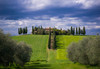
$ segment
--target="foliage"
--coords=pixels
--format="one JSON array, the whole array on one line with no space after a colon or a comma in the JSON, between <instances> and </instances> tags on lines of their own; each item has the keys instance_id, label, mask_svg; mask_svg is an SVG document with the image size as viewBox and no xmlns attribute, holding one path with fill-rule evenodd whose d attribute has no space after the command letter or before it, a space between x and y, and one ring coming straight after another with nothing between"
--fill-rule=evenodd
<instances>
[{"instance_id":1,"label":"foliage","mask_svg":"<svg viewBox=\"0 0 100 69\"><path fill-rule=\"evenodd\" d=\"M24 28L23 29L23 34L27 34L27 30L28 32L27 27L26 27Z\"/></svg>"},{"instance_id":2,"label":"foliage","mask_svg":"<svg viewBox=\"0 0 100 69\"><path fill-rule=\"evenodd\" d=\"M73 33L73 29L71 25L71 35Z\"/></svg>"},{"instance_id":3,"label":"foliage","mask_svg":"<svg viewBox=\"0 0 100 69\"><path fill-rule=\"evenodd\" d=\"M34 26L32 26L32 34L34 34Z\"/></svg>"},{"instance_id":4,"label":"foliage","mask_svg":"<svg viewBox=\"0 0 100 69\"><path fill-rule=\"evenodd\" d=\"M49 32L45 31L42 26L40 26L36 27L32 26L32 34L45 35L49 34Z\"/></svg>"},{"instance_id":5,"label":"foliage","mask_svg":"<svg viewBox=\"0 0 100 69\"><path fill-rule=\"evenodd\" d=\"M85 38L78 43L73 43L69 46L68 51L68 56L70 60L74 62L78 62L82 64L91 65L100 65L99 61L100 63L100 51L99 53L100 49L99 47L100 45L100 36L99 36L95 38L87 37L89 38Z\"/></svg>"},{"instance_id":6,"label":"foliage","mask_svg":"<svg viewBox=\"0 0 100 69\"><path fill-rule=\"evenodd\" d=\"M22 34L22 28L18 28L18 33L19 35Z\"/></svg>"},{"instance_id":7,"label":"foliage","mask_svg":"<svg viewBox=\"0 0 100 69\"><path fill-rule=\"evenodd\" d=\"M54 27L53 33L52 37L53 35L53 49L56 49L56 32Z\"/></svg>"},{"instance_id":8,"label":"foliage","mask_svg":"<svg viewBox=\"0 0 100 69\"><path fill-rule=\"evenodd\" d=\"M50 27L49 34L49 38L48 43L48 47L50 50L51 42L51 29Z\"/></svg>"},{"instance_id":9,"label":"foliage","mask_svg":"<svg viewBox=\"0 0 100 69\"><path fill-rule=\"evenodd\" d=\"M25 28L18 28L18 33L19 35L23 33L23 34L27 34L28 30L26 26Z\"/></svg>"},{"instance_id":10,"label":"foliage","mask_svg":"<svg viewBox=\"0 0 100 69\"><path fill-rule=\"evenodd\" d=\"M96 33L97 37L99 34L100 33Z\"/></svg>"},{"instance_id":11,"label":"foliage","mask_svg":"<svg viewBox=\"0 0 100 69\"><path fill-rule=\"evenodd\" d=\"M20 44L20 43L18 44L7 35L4 34L4 35L2 31L0 31L0 64L3 64L3 65L8 66L10 64L16 63L16 64L22 65L29 61L30 58L30 55L31 55L31 48L27 45L24 42L23 44ZM16 62L17 60L19 60L19 62ZM22 58L25 58L24 60ZM26 49L26 48L28 48ZM16 59L16 58L18 58ZM16 56L16 57L15 57ZM20 60L19 60L20 59ZM21 62L21 63L20 62Z\"/></svg>"},{"instance_id":12,"label":"foliage","mask_svg":"<svg viewBox=\"0 0 100 69\"><path fill-rule=\"evenodd\" d=\"M76 26L76 35L78 35L78 31Z\"/></svg>"},{"instance_id":13,"label":"foliage","mask_svg":"<svg viewBox=\"0 0 100 69\"><path fill-rule=\"evenodd\" d=\"M13 39L10 39L8 35L4 35L2 30L1 32L0 30L0 64L2 64L6 66L10 64L8 63L13 63L14 58L13 58L15 51L16 50L14 50L17 45L16 45L15 41L11 40Z\"/></svg>"},{"instance_id":14,"label":"foliage","mask_svg":"<svg viewBox=\"0 0 100 69\"><path fill-rule=\"evenodd\" d=\"M87 34L86 33L85 27L83 27L83 35Z\"/></svg>"},{"instance_id":15,"label":"foliage","mask_svg":"<svg viewBox=\"0 0 100 69\"><path fill-rule=\"evenodd\" d=\"M30 61L31 54L32 50L28 45L23 42L19 42L21 43L17 44L17 46L15 50L16 50L14 55L14 59L15 63L22 65L23 65L27 62Z\"/></svg>"},{"instance_id":16,"label":"foliage","mask_svg":"<svg viewBox=\"0 0 100 69\"><path fill-rule=\"evenodd\" d=\"M78 30L79 36L81 34L81 30L79 26L79 32Z\"/></svg>"},{"instance_id":17,"label":"foliage","mask_svg":"<svg viewBox=\"0 0 100 69\"><path fill-rule=\"evenodd\" d=\"M71 34L74 35L75 33L75 27L74 29L71 25Z\"/></svg>"},{"instance_id":18,"label":"foliage","mask_svg":"<svg viewBox=\"0 0 100 69\"><path fill-rule=\"evenodd\" d=\"M27 31L28 33L27 27L25 27L25 32L27 35Z\"/></svg>"}]
</instances>

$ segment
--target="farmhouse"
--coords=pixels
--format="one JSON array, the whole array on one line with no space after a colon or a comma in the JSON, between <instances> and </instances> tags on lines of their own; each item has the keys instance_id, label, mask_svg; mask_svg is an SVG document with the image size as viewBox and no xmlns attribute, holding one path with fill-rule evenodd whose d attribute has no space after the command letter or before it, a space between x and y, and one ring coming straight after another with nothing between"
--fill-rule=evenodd
<instances>
[{"instance_id":1,"label":"farmhouse","mask_svg":"<svg viewBox=\"0 0 100 69\"><path fill-rule=\"evenodd\" d=\"M46 28L43 30L48 31L52 30L51 31L52 33L53 29L54 28Z\"/></svg>"}]
</instances>

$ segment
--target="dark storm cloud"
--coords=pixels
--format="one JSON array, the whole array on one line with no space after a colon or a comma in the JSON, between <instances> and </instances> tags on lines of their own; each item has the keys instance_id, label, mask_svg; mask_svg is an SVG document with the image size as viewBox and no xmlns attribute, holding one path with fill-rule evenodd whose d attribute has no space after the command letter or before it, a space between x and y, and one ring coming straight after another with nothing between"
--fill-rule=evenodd
<instances>
[{"instance_id":1,"label":"dark storm cloud","mask_svg":"<svg viewBox=\"0 0 100 69\"><path fill-rule=\"evenodd\" d=\"M93 32L100 32L99 29L100 31L100 8L99 10L100 4L100 0L94 1L96 0L52 0L54 1L50 0L0 0L0 28L4 29L6 31L10 32L14 32L19 27L23 25L24 26L29 26L27 27L31 28L31 25L36 25L34 26L44 25L44 27L52 26L52 27L56 25L57 28L61 28L65 29L67 28L65 27L70 28L70 26L78 27L79 26L86 26L87 30L89 33L86 34L90 34L90 31L92 35L93 34L91 30L93 30ZM14 27L14 29L13 30L10 28ZM15 34L17 34L16 31ZM29 23L30 25L28 25Z\"/></svg>"}]
</instances>

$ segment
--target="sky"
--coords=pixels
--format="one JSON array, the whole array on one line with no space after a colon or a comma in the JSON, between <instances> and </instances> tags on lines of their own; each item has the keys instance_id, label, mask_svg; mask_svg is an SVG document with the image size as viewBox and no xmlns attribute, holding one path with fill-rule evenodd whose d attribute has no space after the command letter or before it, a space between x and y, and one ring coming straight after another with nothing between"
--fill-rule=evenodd
<instances>
[{"instance_id":1,"label":"sky","mask_svg":"<svg viewBox=\"0 0 100 69\"><path fill-rule=\"evenodd\" d=\"M30 35L32 26L41 26L41 24L44 28L47 27L55 27L59 29L66 29L64 30L70 29L71 26L76 27L81 27L81 30L84 25L86 28L86 34L89 35L96 35L96 33L100 33L100 0L0 0L0 28L3 29L4 33L10 33L12 35L18 35L18 28L21 27L23 28L27 26L28 28L28 32Z\"/></svg>"}]
</instances>

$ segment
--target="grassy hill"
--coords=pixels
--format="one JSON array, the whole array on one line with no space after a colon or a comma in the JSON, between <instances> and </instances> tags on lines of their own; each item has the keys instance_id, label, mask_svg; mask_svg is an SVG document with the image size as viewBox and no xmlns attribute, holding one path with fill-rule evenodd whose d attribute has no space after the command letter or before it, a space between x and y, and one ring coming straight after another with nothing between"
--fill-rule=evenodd
<instances>
[{"instance_id":1,"label":"grassy hill","mask_svg":"<svg viewBox=\"0 0 100 69\"><path fill-rule=\"evenodd\" d=\"M78 41L83 39L85 37L89 37L87 36L76 36L60 35L56 36L56 40L57 50L49 50L47 49L48 41L49 36L47 35L23 35L21 36L14 36L12 37L13 39L19 41L17 42L23 41L30 45L31 46L33 51L31 59L29 63L25 65L27 69L28 68L30 67L32 68L36 67L36 69L45 69L43 68L48 69L48 68L57 69L99 69L99 67L94 66L90 66L82 65L78 63L74 63L69 60L67 56L67 47L73 42L78 42ZM39 63L39 65L37 60L48 60L48 62L44 63ZM32 64L34 63L31 61L36 61L36 64Z\"/></svg>"},{"instance_id":2,"label":"grassy hill","mask_svg":"<svg viewBox=\"0 0 100 69\"><path fill-rule=\"evenodd\" d=\"M19 36L13 36L12 39L16 40L18 42L22 41L26 43L31 46L31 47L33 51L31 59L31 61L38 60L47 60L48 59L48 55L47 50L48 40L49 36L47 35L23 35Z\"/></svg>"},{"instance_id":3,"label":"grassy hill","mask_svg":"<svg viewBox=\"0 0 100 69\"><path fill-rule=\"evenodd\" d=\"M60 35L56 36L56 43L57 47L56 54L56 63L57 63L59 64L53 67L56 67L56 69L100 69L100 67L95 66L83 65L78 63L74 63L69 60L67 56L67 49L69 45L73 42L78 42L84 38L85 37L90 37L88 36L73 36L63 35Z\"/></svg>"},{"instance_id":4,"label":"grassy hill","mask_svg":"<svg viewBox=\"0 0 100 69\"><path fill-rule=\"evenodd\" d=\"M67 51L67 47L73 42L78 42L78 41L83 39L85 36L71 36L63 35L59 35L61 36L57 36L56 38L57 52L57 59L68 59L66 57Z\"/></svg>"}]
</instances>

